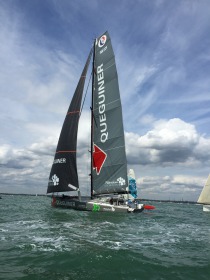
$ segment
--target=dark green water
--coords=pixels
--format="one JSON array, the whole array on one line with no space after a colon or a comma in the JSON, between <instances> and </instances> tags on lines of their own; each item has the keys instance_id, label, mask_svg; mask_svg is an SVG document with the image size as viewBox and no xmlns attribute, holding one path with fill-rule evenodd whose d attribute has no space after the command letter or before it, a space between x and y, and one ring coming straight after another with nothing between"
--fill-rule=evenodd
<instances>
[{"instance_id":1,"label":"dark green water","mask_svg":"<svg viewBox=\"0 0 210 280\"><path fill-rule=\"evenodd\" d=\"M98 213L86 212L81 212L65 209L55 209L50 207L50 199L46 197L3 196L0 202L0 279L60 279L64 280L73 279L109 279L159 279L210 279L210 214L202 212L202 207L198 205L163 203L153 203L156 207L155 211L147 213L135 214Z\"/></svg>"}]
</instances>

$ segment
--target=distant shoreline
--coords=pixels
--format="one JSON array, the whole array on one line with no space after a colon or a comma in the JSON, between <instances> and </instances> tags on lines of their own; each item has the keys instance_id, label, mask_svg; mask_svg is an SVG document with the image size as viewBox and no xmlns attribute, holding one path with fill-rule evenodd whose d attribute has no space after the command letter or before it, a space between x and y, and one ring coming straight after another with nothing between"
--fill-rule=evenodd
<instances>
[{"instance_id":1,"label":"distant shoreline","mask_svg":"<svg viewBox=\"0 0 210 280\"><path fill-rule=\"evenodd\" d=\"M201 204L202 206L202 204L195 201L179 200L169 200L153 199L147 199L141 198L143 199L136 199L143 202L144 201L158 202L175 203L180 203L197 204ZM0 193L0 195L5 195L22 196L35 196L44 197L48 196L48 197L52 195L42 194L25 194L9 193Z\"/></svg>"}]
</instances>

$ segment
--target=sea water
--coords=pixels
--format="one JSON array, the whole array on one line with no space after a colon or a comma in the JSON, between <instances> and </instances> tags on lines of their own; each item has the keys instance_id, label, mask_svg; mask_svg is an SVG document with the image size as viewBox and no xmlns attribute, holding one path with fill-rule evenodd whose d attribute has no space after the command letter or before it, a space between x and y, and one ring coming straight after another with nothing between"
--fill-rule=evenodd
<instances>
[{"instance_id":1,"label":"sea water","mask_svg":"<svg viewBox=\"0 0 210 280\"><path fill-rule=\"evenodd\" d=\"M201 205L190 204L164 203L153 202L156 208L155 210L138 214L83 212L67 209L51 208L50 203L50 198L46 197L15 196L3 195L0 201L0 279L56 279L63 280L74 279L106 279L110 280L114 279L171 279L210 279L210 213L203 212Z\"/></svg>"}]
</instances>

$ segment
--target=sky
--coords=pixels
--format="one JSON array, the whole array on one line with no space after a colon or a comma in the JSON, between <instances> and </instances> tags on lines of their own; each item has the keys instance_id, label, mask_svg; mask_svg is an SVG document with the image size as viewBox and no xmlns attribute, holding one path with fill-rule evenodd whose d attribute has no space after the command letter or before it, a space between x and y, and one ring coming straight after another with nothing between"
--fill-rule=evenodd
<instances>
[{"instance_id":1,"label":"sky","mask_svg":"<svg viewBox=\"0 0 210 280\"><path fill-rule=\"evenodd\" d=\"M123 113L128 169L134 169L138 187L139 198L156 199L185 200L197 201L210 171L210 20L210 9L209 0L105 0L76 0L0 0L0 153L0 193L9 193L46 194L48 179L59 135L65 115L94 39L108 30L111 38L116 60ZM89 143L90 127L89 129L90 105L88 101L83 110L78 137L78 169L82 194L89 195Z\"/></svg>"}]
</instances>

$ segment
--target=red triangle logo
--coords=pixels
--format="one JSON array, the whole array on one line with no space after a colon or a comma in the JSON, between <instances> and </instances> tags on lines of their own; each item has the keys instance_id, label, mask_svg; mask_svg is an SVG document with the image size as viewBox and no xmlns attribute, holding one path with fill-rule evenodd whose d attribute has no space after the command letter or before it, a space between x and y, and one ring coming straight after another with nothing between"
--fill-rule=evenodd
<instances>
[{"instance_id":1,"label":"red triangle logo","mask_svg":"<svg viewBox=\"0 0 210 280\"><path fill-rule=\"evenodd\" d=\"M107 157L107 154L96 145L94 143L93 148L93 169L97 169L96 170L97 175L99 175L105 161Z\"/></svg>"}]
</instances>

